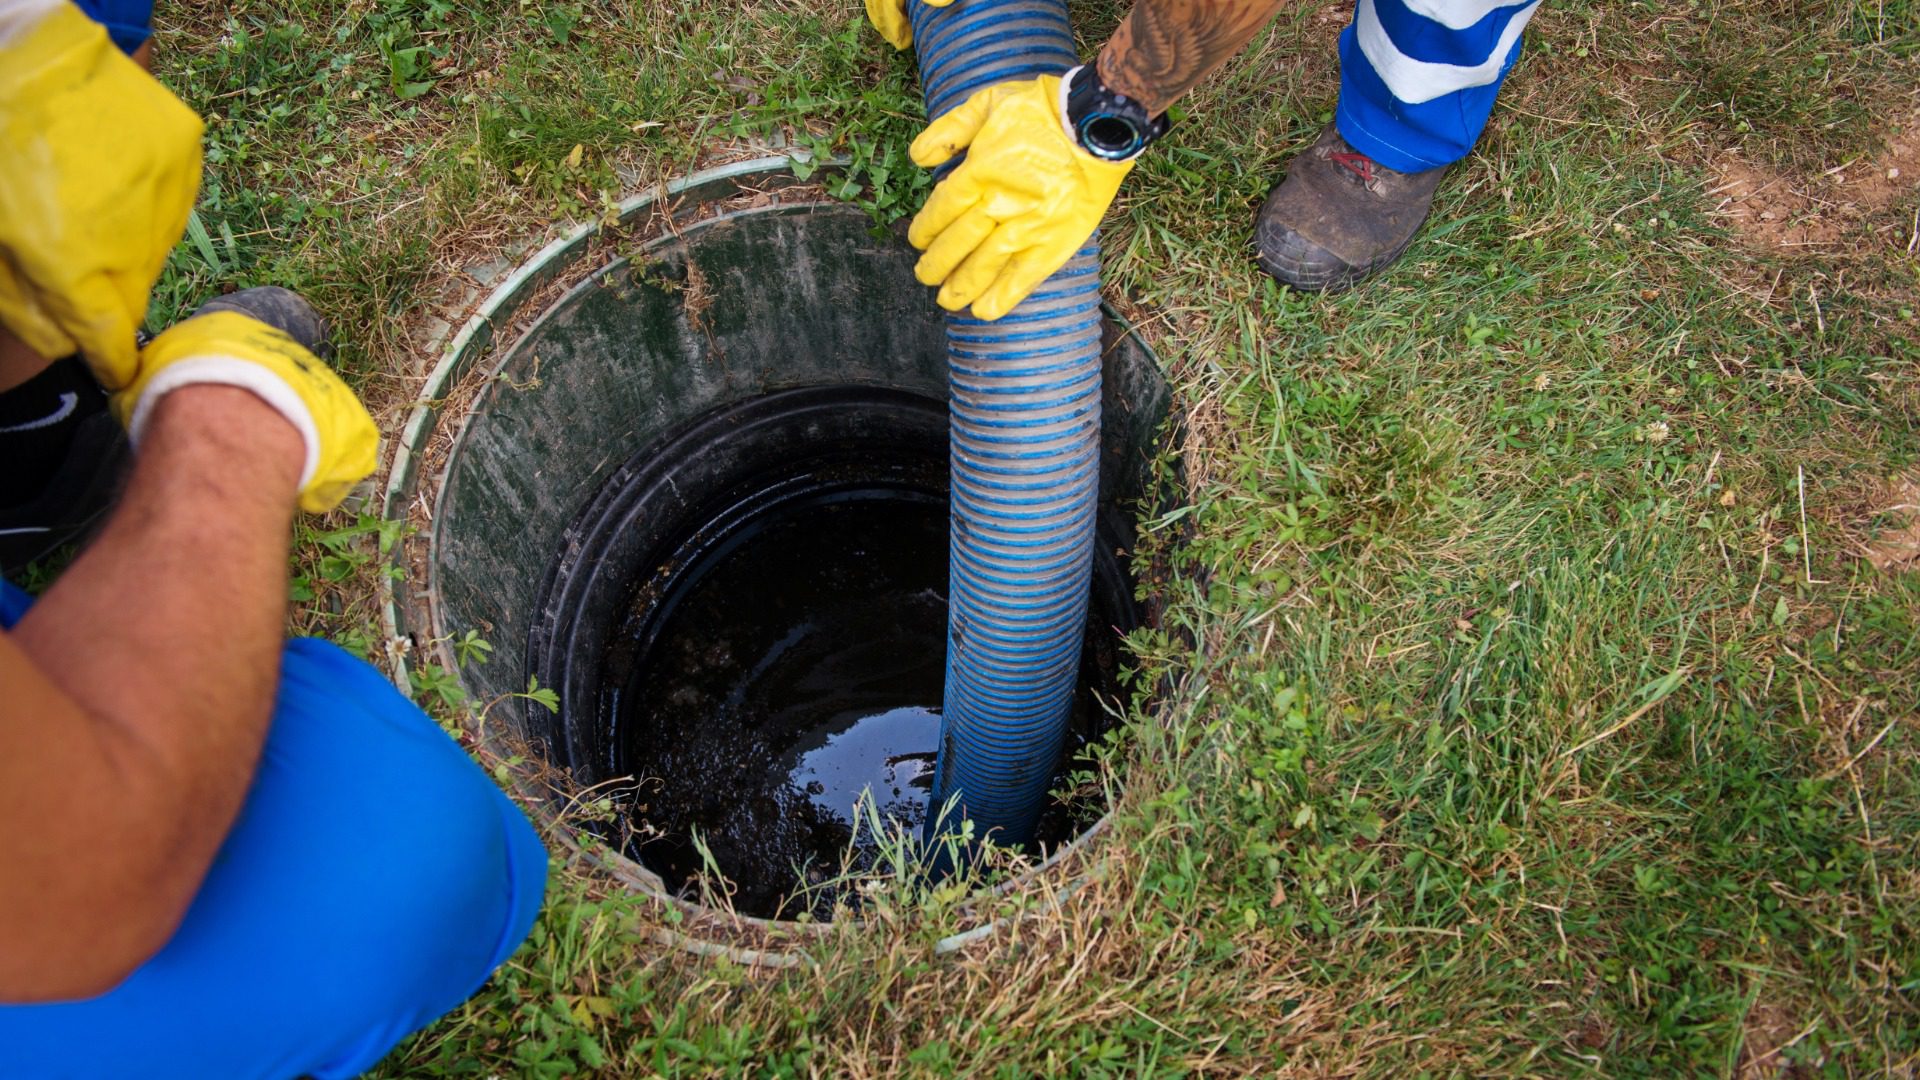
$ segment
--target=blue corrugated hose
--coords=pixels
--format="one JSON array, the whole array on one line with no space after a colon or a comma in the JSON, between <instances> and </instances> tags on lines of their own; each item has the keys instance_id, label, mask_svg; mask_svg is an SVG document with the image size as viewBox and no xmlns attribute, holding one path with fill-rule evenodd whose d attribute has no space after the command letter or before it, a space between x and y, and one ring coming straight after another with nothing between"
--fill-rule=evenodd
<instances>
[{"instance_id":1,"label":"blue corrugated hose","mask_svg":"<svg viewBox=\"0 0 1920 1080\"><path fill-rule=\"evenodd\" d=\"M1015 310L991 324L960 313L947 316L951 398L951 511L949 629L942 735L935 772L934 808L957 796L957 813L928 823L929 838L967 818L1001 844L1031 844L1063 742L1077 677L1088 599L1097 502L1101 404L1099 248L1094 239ZM934 118L994 83L1063 73L1078 62L1064 0L959 0L944 9L909 0L928 115Z\"/></svg>"}]
</instances>

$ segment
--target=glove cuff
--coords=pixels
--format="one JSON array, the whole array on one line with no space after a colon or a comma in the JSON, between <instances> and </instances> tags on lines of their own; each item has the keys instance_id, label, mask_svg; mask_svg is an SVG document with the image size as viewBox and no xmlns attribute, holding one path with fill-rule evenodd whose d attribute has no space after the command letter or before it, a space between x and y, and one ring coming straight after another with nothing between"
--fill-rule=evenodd
<instances>
[{"instance_id":1,"label":"glove cuff","mask_svg":"<svg viewBox=\"0 0 1920 1080\"><path fill-rule=\"evenodd\" d=\"M1060 76L1057 88L1057 106L1060 124L1070 142L1078 146L1080 142L1079 135L1071 118L1071 92L1075 79L1088 65L1080 65L1068 70Z\"/></svg>"},{"instance_id":2,"label":"glove cuff","mask_svg":"<svg viewBox=\"0 0 1920 1080\"><path fill-rule=\"evenodd\" d=\"M0 0L0 47L4 47L24 35L49 15L66 6L66 0Z\"/></svg>"},{"instance_id":3,"label":"glove cuff","mask_svg":"<svg viewBox=\"0 0 1920 1080\"><path fill-rule=\"evenodd\" d=\"M139 396L126 420L129 441L137 447L155 405L169 392L190 385L226 385L248 390L292 424L304 440L305 454L298 490L306 490L317 472L320 449L320 434L312 413L302 396L284 380L257 362L230 355L208 354L178 360L155 372L139 390Z\"/></svg>"}]
</instances>

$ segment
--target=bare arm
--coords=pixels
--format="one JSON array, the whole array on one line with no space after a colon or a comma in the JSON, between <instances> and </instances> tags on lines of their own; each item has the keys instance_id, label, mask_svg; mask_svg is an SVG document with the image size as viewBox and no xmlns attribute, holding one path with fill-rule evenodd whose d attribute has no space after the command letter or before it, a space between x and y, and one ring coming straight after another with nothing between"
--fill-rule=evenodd
<instances>
[{"instance_id":1,"label":"bare arm","mask_svg":"<svg viewBox=\"0 0 1920 1080\"><path fill-rule=\"evenodd\" d=\"M0 327L0 393L12 389L30 380L48 366L48 361L4 329Z\"/></svg>"},{"instance_id":2,"label":"bare arm","mask_svg":"<svg viewBox=\"0 0 1920 1080\"><path fill-rule=\"evenodd\" d=\"M185 913L248 790L272 707L285 612L288 535L303 453L300 435L280 416L243 389L190 385L157 402L125 499L100 537L0 643L0 945L0 1002L55 1000L102 993L165 945Z\"/></svg>"},{"instance_id":3,"label":"bare arm","mask_svg":"<svg viewBox=\"0 0 1920 1080\"><path fill-rule=\"evenodd\" d=\"M1238 53L1280 6L1280 0L1139 0L1098 56L1099 77L1107 86L1142 103L1152 115L1160 114L1225 61Z\"/></svg>"}]
</instances>

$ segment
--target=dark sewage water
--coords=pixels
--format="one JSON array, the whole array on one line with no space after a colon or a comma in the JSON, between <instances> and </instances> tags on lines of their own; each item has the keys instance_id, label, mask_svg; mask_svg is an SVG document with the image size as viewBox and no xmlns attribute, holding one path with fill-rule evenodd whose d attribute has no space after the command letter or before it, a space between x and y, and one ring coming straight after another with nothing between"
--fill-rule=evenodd
<instances>
[{"instance_id":1,"label":"dark sewage water","mask_svg":"<svg viewBox=\"0 0 1920 1080\"><path fill-rule=\"evenodd\" d=\"M830 914L842 868L865 870L876 860L872 816L916 834L926 815L939 732L946 628L947 508L945 493L892 486L854 486L786 501L698 551L662 594L644 590L627 616L631 649L614 648L609 711L616 730L618 769L638 782L630 805L631 853L677 889L687 889L704 864L693 839L696 831L732 889L736 909L765 917ZM1066 765L1105 718L1088 688L1112 689L1117 637L1097 613L1092 619ZM1041 836L1050 843L1070 836L1099 810L1062 806L1051 810Z\"/></svg>"}]
</instances>

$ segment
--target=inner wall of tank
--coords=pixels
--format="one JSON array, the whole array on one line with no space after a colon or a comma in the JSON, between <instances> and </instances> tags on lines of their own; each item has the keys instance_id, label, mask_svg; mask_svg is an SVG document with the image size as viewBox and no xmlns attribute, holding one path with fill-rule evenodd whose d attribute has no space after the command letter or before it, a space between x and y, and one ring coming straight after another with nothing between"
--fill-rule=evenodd
<instances>
[{"instance_id":1,"label":"inner wall of tank","mask_svg":"<svg viewBox=\"0 0 1920 1080\"><path fill-rule=\"evenodd\" d=\"M566 552L568 525L620 467L694 418L781 390L856 385L945 399L947 374L942 314L911 274L916 256L897 231L877 233L865 213L839 203L771 204L712 216L602 265L558 298L519 339L498 355L449 456L430 531L429 599L434 632L457 636L473 629L494 645L495 661L459 672L474 698L487 701L527 689L527 643L546 575ZM1170 394L1149 352L1109 319L1105 355L1103 503L1129 508L1143 493ZM548 727L547 718L504 706L489 717L525 736Z\"/></svg>"}]
</instances>

